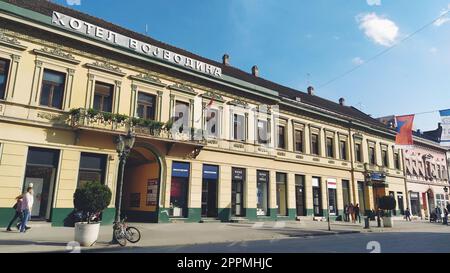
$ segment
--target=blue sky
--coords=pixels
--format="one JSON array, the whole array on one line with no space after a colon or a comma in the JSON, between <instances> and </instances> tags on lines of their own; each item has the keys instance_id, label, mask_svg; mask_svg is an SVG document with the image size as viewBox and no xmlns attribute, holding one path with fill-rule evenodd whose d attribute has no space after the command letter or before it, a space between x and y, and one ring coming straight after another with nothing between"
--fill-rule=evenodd
<instances>
[{"instance_id":1,"label":"blue sky","mask_svg":"<svg viewBox=\"0 0 450 273\"><path fill-rule=\"evenodd\" d=\"M229 53L231 65L247 71L256 63L259 68L261 77L304 91L309 84L314 85L317 95L335 101L344 96L348 105L352 105L375 117L388 115L417 113L450 108L450 16L441 19L371 62L366 61L383 50L395 45L405 37L429 23L450 7L450 0L316 0L312 1L294 0L191 0L130 0L126 1L112 0L55 0L55 1L144 34L147 23L149 36L162 41L218 61L224 53ZM440 120L439 113L416 115L415 129L434 130ZM324 86L324 84L361 63L361 67L344 77Z\"/></svg>"}]
</instances>

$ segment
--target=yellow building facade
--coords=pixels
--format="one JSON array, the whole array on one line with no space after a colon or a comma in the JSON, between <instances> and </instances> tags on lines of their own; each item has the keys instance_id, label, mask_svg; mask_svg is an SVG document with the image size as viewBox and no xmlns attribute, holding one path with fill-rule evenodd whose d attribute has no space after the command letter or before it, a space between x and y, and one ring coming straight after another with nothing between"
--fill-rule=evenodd
<instances>
[{"instance_id":1,"label":"yellow building facade","mask_svg":"<svg viewBox=\"0 0 450 273\"><path fill-rule=\"evenodd\" d=\"M406 205L405 182L402 152L394 147L395 132L344 102L336 103L318 97L310 87L307 94L259 78L257 66L248 74L231 66L226 54L221 62L215 62L170 46L87 15L44 1L0 1L0 185L0 225L6 225L13 214L14 199L29 183L33 183L37 200L32 215L34 219L50 221L60 227L73 209L73 195L77 187L88 181L106 183L116 195L119 165L114 141L117 136L132 131L137 137L125 167L122 203L122 211L131 220L147 222L270 220L290 220L300 217L326 217L329 212L333 218L342 219L344 206L350 203L359 204L363 213L376 208L376 198L392 193L402 205ZM103 212L103 223L112 223L116 201L114 197L109 208Z\"/></svg>"}]
</instances>

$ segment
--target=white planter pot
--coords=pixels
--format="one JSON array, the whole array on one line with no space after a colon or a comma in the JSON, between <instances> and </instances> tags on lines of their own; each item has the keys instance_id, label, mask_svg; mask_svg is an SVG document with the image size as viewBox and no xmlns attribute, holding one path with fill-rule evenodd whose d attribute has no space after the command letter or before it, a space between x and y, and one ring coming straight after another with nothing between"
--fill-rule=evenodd
<instances>
[{"instance_id":1,"label":"white planter pot","mask_svg":"<svg viewBox=\"0 0 450 273\"><path fill-rule=\"evenodd\" d=\"M393 218L391 217L383 217L383 226L386 227L393 227Z\"/></svg>"},{"instance_id":2,"label":"white planter pot","mask_svg":"<svg viewBox=\"0 0 450 273\"><path fill-rule=\"evenodd\" d=\"M75 238L74 240L80 244L82 246L90 246L94 245L98 238L100 226L100 223L93 223L89 224L86 222L79 222L75 223Z\"/></svg>"}]
</instances>

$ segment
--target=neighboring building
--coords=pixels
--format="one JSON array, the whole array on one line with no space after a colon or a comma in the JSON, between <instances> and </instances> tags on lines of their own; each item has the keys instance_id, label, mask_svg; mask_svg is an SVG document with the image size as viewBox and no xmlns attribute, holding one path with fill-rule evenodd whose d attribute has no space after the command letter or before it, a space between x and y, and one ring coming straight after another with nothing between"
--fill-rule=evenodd
<instances>
[{"instance_id":1,"label":"neighboring building","mask_svg":"<svg viewBox=\"0 0 450 273\"><path fill-rule=\"evenodd\" d=\"M268 220L294 219L300 216L326 216L328 203L332 217L341 217L345 203L359 203L362 211L375 209L377 198L392 192L400 202L398 213L406 206L404 170L402 152L394 147L395 131L344 102L335 103L316 96L312 87L305 93L260 78L256 65L249 74L231 66L227 54L219 63L160 42L88 15L45 1L8 0L0 2L0 156L0 225L5 225L11 216L14 199L31 182L35 184L36 202L32 214L34 218L51 221L53 225L60 226L73 208L73 192L86 181L98 181L110 186L115 196L119 163L113 138L132 129L136 134L136 141L126 165L123 199L123 209L130 220L153 222L185 221L196 222L206 218L228 221L233 219ZM109 224L114 216L114 199L103 215L104 222Z\"/></svg>"}]
</instances>

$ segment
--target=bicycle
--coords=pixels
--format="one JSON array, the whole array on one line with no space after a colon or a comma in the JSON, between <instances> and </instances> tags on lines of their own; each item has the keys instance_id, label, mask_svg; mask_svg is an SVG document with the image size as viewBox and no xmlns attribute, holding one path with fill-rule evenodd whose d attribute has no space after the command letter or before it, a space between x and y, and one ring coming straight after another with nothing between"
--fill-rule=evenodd
<instances>
[{"instance_id":1,"label":"bicycle","mask_svg":"<svg viewBox=\"0 0 450 273\"><path fill-rule=\"evenodd\" d=\"M122 246L126 246L128 240L131 243L136 243L140 240L141 236L140 231L136 228L132 226L127 226L129 225L125 222L126 218L126 217L119 222L114 222L113 231L113 235L116 241Z\"/></svg>"}]
</instances>

